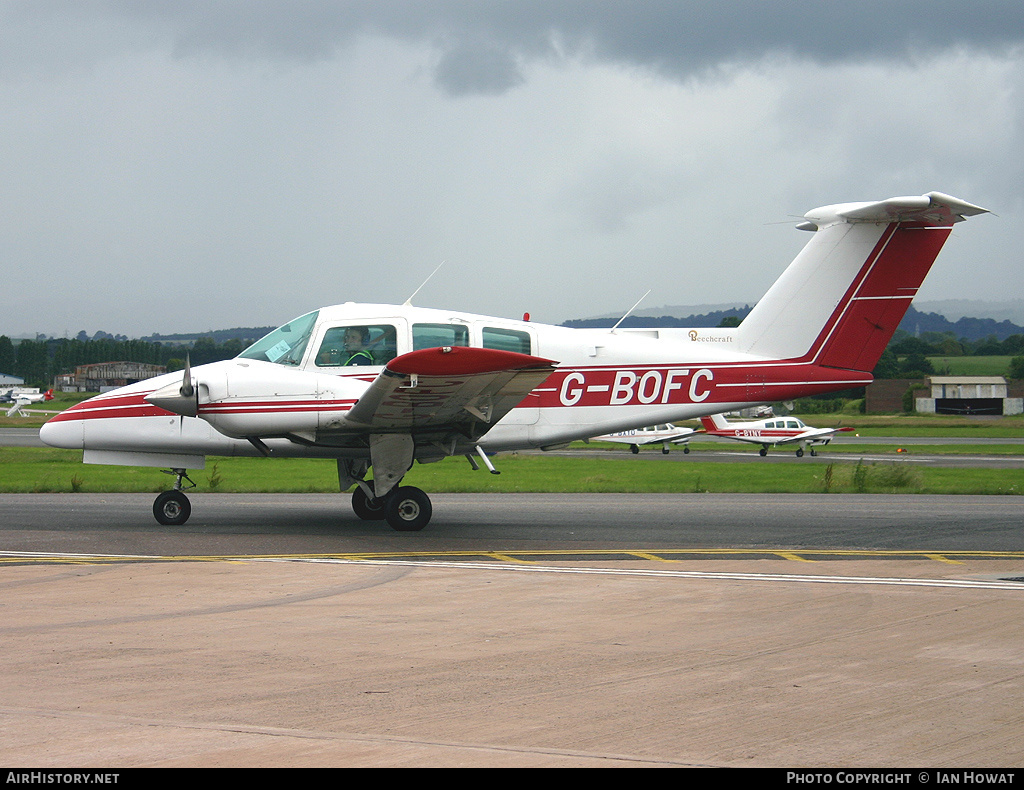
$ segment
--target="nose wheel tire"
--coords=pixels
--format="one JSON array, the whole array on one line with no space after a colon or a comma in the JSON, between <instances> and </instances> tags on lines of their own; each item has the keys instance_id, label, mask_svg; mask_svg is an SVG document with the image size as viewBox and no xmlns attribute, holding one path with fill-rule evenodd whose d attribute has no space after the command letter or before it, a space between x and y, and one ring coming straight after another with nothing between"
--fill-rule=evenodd
<instances>
[{"instance_id":1,"label":"nose wheel tire","mask_svg":"<svg viewBox=\"0 0 1024 790\"><path fill-rule=\"evenodd\" d=\"M187 497L180 490L170 490L161 493L156 499L153 506L153 512L156 519L161 525L183 525L191 515L191 506Z\"/></svg>"},{"instance_id":2,"label":"nose wheel tire","mask_svg":"<svg viewBox=\"0 0 1024 790\"><path fill-rule=\"evenodd\" d=\"M387 497L385 509L385 517L389 525L396 531L418 531L423 529L430 520L432 513L432 508L428 495L419 489L411 486L403 486L398 488Z\"/></svg>"}]
</instances>

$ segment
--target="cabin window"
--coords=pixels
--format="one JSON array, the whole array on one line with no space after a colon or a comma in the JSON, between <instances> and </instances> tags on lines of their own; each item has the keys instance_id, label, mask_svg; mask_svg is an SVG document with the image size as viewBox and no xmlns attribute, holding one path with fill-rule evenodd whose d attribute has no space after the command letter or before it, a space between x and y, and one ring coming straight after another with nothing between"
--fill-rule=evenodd
<instances>
[{"instance_id":1,"label":"cabin window","mask_svg":"<svg viewBox=\"0 0 1024 790\"><path fill-rule=\"evenodd\" d=\"M800 425L797 421L793 420L789 420L788 422L787 420L787 427L790 428L798 428L801 426Z\"/></svg>"},{"instance_id":2,"label":"cabin window","mask_svg":"<svg viewBox=\"0 0 1024 790\"><path fill-rule=\"evenodd\" d=\"M530 336L528 332L516 330L484 327L482 335L484 348L515 352L528 355L532 353Z\"/></svg>"},{"instance_id":3,"label":"cabin window","mask_svg":"<svg viewBox=\"0 0 1024 790\"><path fill-rule=\"evenodd\" d=\"M469 340L468 328L460 324L413 324L413 350L450 346L469 346Z\"/></svg>"},{"instance_id":4,"label":"cabin window","mask_svg":"<svg viewBox=\"0 0 1024 790\"><path fill-rule=\"evenodd\" d=\"M332 327L325 333L314 359L317 367L335 367L369 365L384 365L397 355L396 342L396 328L392 325L369 325L362 324Z\"/></svg>"},{"instance_id":5,"label":"cabin window","mask_svg":"<svg viewBox=\"0 0 1024 790\"><path fill-rule=\"evenodd\" d=\"M291 321L270 333L239 354L239 358L253 359L287 365L299 365L301 361L316 322L319 311L314 311Z\"/></svg>"}]
</instances>

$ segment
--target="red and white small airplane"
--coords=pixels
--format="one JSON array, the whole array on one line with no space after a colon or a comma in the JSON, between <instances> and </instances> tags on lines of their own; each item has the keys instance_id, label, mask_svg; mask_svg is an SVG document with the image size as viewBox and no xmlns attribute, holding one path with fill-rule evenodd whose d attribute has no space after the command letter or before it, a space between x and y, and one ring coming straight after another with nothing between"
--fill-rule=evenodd
<instances>
[{"instance_id":1,"label":"red and white small airplane","mask_svg":"<svg viewBox=\"0 0 1024 790\"><path fill-rule=\"evenodd\" d=\"M5 415L9 417L20 414L23 407L32 404L53 400L53 390L50 389L42 393L26 392L15 390L10 391L4 399L7 402L13 404Z\"/></svg>"},{"instance_id":2,"label":"red and white small airplane","mask_svg":"<svg viewBox=\"0 0 1024 790\"><path fill-rule=\"evenodd\" d=\"M591 441L602 441L628 444L634 454L638 453L641 446L661 444L663 454L669 454L671 444L682 444L684 453L690 453L688 442L694 435L703 432L692 428L677 427L670 423L651 426L592 437Z\"/></svg>"},{"instance_id":3,"label":"red and white small airplane","mask_svg":"<svg viewBox=\"0 0 1024 790\"><path fill-rule=\"evenodd\" d=\"M729 422L722 413L701 418L706 434L761 445L760 456L766 456L770 446L795 443L799 445L796 450L797 457L802 457L809 446L811 456L816 455L813 444L827 445L838 432L854 431L853 427L821 428L814 428L793 417L770 417L759 420L747 420L740 422Z\"/></svg>"},{"instance_id":4,"label":"red and white small airplane","mask_svg":"<svg viewBox=\"0 0 1024 790\"><path fill-rule=\"evenodd\" d=\"M475 469L474 453L493 472L488 453L527 448L554 449L576 440L870 384L872 371L955 223L987 210L934 191L925 195L827 206L808 212L798 228L814 232L808 243L738 327L706 329L576 329L413 306L347 303L315 310L285 324L234 358L139 382L89 399L57 415L41 428L41 439L50 446L83 449L85 463L166 467L178 478L173 489L158 495L152 511L161 524L184 524L192 508L183 490L190 469L204 468L206 455L326 458L336 460L341 491L353 488L352 509L364 520L383 520L402 532L423 529L432 515L431 501L421 489L400 484L412 465L464 454Z\"/></svg>"}]
</instances>

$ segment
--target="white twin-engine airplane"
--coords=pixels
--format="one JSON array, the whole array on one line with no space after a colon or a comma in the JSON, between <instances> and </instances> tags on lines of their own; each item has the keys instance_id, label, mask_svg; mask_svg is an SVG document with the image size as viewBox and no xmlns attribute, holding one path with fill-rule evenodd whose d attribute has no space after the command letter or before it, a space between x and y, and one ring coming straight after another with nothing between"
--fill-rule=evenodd
<instances>
[{"instance_id":1,"label":"white twin-engine airplane","mask_svg":"<svg viewBox=\"0 0 1024 790\"><path fill-rule=\"evenodd\" d=\"M808 212L799 228L815 232L810 241L738 328L582 330L416 307L348 303L316 310L285 324L234 358L147 380L89 399L57 415L41 428L41 439L51 446L84 449L84 462L165 467L178 477L173 489L157 496L153 513L162 524L184 524L192 509L181 485L190 469L204 468L206 455L336 458L341 491L354 487L352 505L359 518L385 520L397 531L421 530L431 518L431 503L425 492L400 484L412 465L464 454L476 469L475 455L494 472L487 453L526 448L552 449L575 440L869 384L872 370L955 223L986 210L935 191L926 195L828 206Z\"/></svg>"},{"instance_id":2,"label":"white twin-engine airplane","mask_svg":"<svg viewBox=\"0 0 1024 790\"><path fill-rule=\"evenodd\" d=\"M34 392L26 392L15 390L11 390L6 393L2 400L12 405L6 413L7 418L13 416L20 414L24 406L48 401L53 399L53 390L50 389L42 393Z\"/></svg>"},{"instance_id":3,"label":"white twin-engine airplane","mask_svg":"<svg viewBox=\"0 0 1024 790\"><path fill-rule=\"evenodd\" d=\"M837 432L853 431L853 427L817 428L805 424L795 417L770 417L759 420L750 420L739 422L729 422L723 415L719 414L700 418L707 434L761 445L760 456L766 456L770 446L797 443L796 457L802 457L806 449L810 446L810 455L815 456L814 444L828 445Z\"/></svg>"},{"instance_id":4,"label":"white twin-engine airplane","mask_svg":"<svg viewBox=\"0 0 1024 790\"><path fill-rule=\"evenodd\" d=\"M689 440L702 431L676 426L670 423L650 426L593 437L591 441L602 441L628 444L634 455L638 453L641 446L661 444L663 453L668 455L672 444L682 444L684 453L690 453L688 445Z\"/></svg>"}]
</instances>

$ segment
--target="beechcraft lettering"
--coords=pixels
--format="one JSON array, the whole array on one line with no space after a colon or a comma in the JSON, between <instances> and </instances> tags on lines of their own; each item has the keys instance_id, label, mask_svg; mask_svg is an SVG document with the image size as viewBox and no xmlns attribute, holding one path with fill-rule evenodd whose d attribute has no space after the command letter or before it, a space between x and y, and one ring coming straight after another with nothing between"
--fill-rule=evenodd
<instances>
[{"instance_id":1,"label":"beechcraft lettering","mask_svg":"<svg viewBox=\"0 0 1024 790\"><path fill-rule=\"evenodd\" d=\"M676 369L636 371L632 370L619 370L612 373L602 371L589 373L573 372L565 375L558 390L561 406L626 405L659 405L683 403L699 403L711 396L714 374L712 370L704 368L692 372L684 367Z\"/></svg>"},{"instance_id":2,"label":"beechcraft lettering","mask_svg":"<svg viewBox=\"0 0 1024 790\"><path fill-rule=\"evenodd\" d=\"M185 490L189 470L204 468L206 456L251 456L331 459L336 461L340 491L352 491L352 507L359 519L380 520L401 531L421 530L431 518L432 506L424 491L401 483L413 465L460 455L497 473L489 457L506 450L558 448L570 442L713 415L766 403L863 386L873 381L871 373L955 223L987 210L935 191L925 195L825 206L807 213L799 228L813 232L806 246L738 326L709 329L573 329L511 319L402 305L346 303L319 308L284 324L234 358L147 380L86 400L49 420L39 434L49 446L82 449L85 463L165 467L177 478L173 489L158 495L152 510L160 524L183 524L192 512Z\"/></svg>"},{"instance_id":3,"label":"beechcraft lettering","mask_svg":"<svg viewBox=\"0 0 1024 790\"><path fill-rule=\"evenodd\" d=\"M697 330L689 330L688 336L692 342L713 343L730 343L734 342L734 338L730 336L716 335L698 332Z\"/></svg>"}]
</instances>

